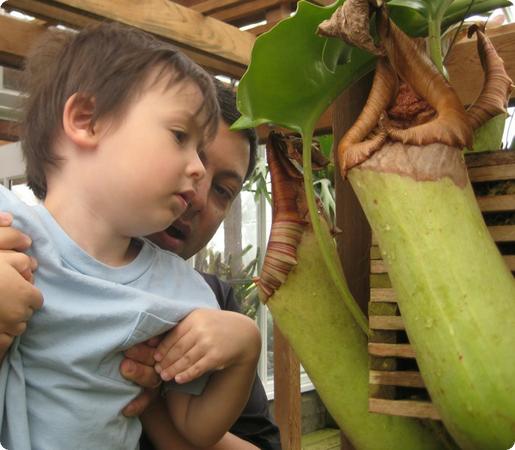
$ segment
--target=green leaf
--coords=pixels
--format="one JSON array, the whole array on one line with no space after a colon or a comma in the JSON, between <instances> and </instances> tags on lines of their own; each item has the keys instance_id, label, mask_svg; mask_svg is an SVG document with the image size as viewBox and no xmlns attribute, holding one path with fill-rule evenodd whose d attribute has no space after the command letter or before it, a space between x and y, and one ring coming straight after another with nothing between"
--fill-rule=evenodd
<instances>
[{"instance_id":1,"label":"green leaf","mask_svg":"<svg viewBox=\"0 0 515 450\"><path fill-rule=\"evenodd\" d=\"M353 48L342 40L334 39L327 39L323 51L323 60L326 67L330 72L334 73L336 69L337 65L342 65L350 62Z\"/></svg>"},{"instance_id":2,"label":"green leaf","mask_svg":"<svg viewBox=\"0 0 515 450\"><path fill-rule=\"evenodd\" d=\"M425 17L429 16L428 15L427 2L423 0L392 0L387 3L390 8L394 6L399 7L409 8L418 12Z\"/></svg>"},{"instance_id":3,"label":"green leaf","mask_svg":"<svg viewBox=\"0 0 515 450\"><path fill-rule=\"evenodd\" d=\"M251 63L238 88L238 104L242 117L232 128L239 128L250 125L254 126L266 122L270 122L304 133L310 133L319 117L335 99L342 90L374 68L374 57L363 51L353 48L351 61L346 64L334 64L339 58L338 51L345 48L337 45L323 55L328 38L316 36L316 29L321 22L330 17L341 1L328 7L320 7L301 0L295 15L283 21L256 40L252 53Z\"/></svg>"},{"instance_id":4,"label":"green leaf","mask_svg":"<svg viewBox=\"0 0 515 450\"><path fill-rule=\"evenodd\" d=\"M471 150L467 149L464 151L469 152L474 151L472 152L490 151L500 149L502 145L502 139L507 115L506 113L502 113L487 121L485 124L475 131L474 136L473 146Z\"/></svg>"}]
</instances>

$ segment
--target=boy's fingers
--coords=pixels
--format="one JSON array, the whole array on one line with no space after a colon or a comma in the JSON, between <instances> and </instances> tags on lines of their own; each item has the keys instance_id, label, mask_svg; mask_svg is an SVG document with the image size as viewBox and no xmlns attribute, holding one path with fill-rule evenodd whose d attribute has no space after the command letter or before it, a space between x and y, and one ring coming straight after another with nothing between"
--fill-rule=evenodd
<instances>
[{"instance_id":1,"label":"boy's fingers","mask_svg":"<svg viewBox=\"0 0 515 450\"><path fill-rule=\"evenodd\" d=\"M204 374L208 370L203 365L201 361L200 361L195 364L188 368L188 369L177 374L174 378L177 383L180 384L186 383L198 378Z\"/></svg>"},{"instance_id":2,"label":"boy's fingers","mask_svg":"<svg viewBox=\"0 0 515 450\"><path fill-rule=\"evenodd\" d=\"M141 364L129 359L123 359L120 365L120 373L124 378L137 384L142 387L149 388L154 388L160 385L161 380L159 376L152 367L142 364Z\"/></svg>"},{"instance_id":3,"label":"boy's fingers","mask_svg":"<svg viewBox=\"0 0 515 450\"><path fill-rule=\"evenodd\" d=\"M181 321L178 325L165 335L158 345L154 354L154 358L158 361L163 358L165 354L170 350L168 349L175 347L180 340L186 335L188 334L189 328L186 328Z\"/></svg>"},{"instance_id":4,"label":"boy's fingers","mask_svg":"<svg viewBox=\"0 0 515 450\"><path fill-rule=\"evenodd\" d=\"M31 246L32 242L29 236L14 228L10 227L4 227L0 226L0 250L15 250L22 251L27 249Z\"/></svg>"},{"instance_id":5,"label":"boy's fingers","mask_svg":"<svg viewBox=\"0 0 515 450\"><path fill-rule=\"evenodd\" d=\"M187 353L196 345L196 341L194 336L190 333L186 334L188 335L183 336L180 340L176 342L174 346L170 348L162 348L160 344L154 355L154 357L157 363L156 368L159 372L163 367L163 369L173 364Z\"/></svg>"},{"instance_id":6,"label":"boy's fingers","mask_svg":"<svg viewBox=\"0 0 515 450\"><path fill-rule=\"evenodd\" d=\"M175 378L177 374L185 371L190 368L194 366L201 360L205 357L204 356L197 347L193 347L193 348L184 354L172 364L166 367L156 363L156 371L159 372L160 376L163 381L168 381Z\"/></svg>"},{"instance_id":7,"label":"boy's fingers","mask_svg":"<svg viewBox=\"0 0 515 450\"><path fill-rule=\"evenodd\" d=\"M132 347L125 351L124 353L126 357L139 363L152 367L155 363L154 357L154 353L155 349L144 342Z\"/></svg>"}]
</instances>

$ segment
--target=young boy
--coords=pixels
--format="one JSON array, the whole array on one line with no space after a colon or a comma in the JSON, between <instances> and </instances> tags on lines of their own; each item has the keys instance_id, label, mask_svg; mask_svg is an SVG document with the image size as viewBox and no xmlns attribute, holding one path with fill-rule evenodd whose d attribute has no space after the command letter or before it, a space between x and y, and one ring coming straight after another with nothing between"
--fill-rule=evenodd
<instances>
[{"instance_id":1,"label":"young boy","mask_svg":"<svg viewBox=\"0 0 515 450\"><path fill-rule=\"evenodd\" d=\"M167 228L186 209L205 170L199 158L203 144L214 135L218 118L217 104L210 77L180 53L140 32L116 25L105 25L73 36L55 35L35 51L27 66L29 82L23 141L29 184L45 205L29 209L4 190L0 191L0 209L13 213L17 227L33 238L32 252L40 264L35 281L45 298L43 308L34 314L25 333L13 343L0 374L4 389L1 443L11 450L36 448L137 449L141 427L137 419L128 419L119 414L124 405L138 393L138 388L118 375L123 350L170 329L195 308L223 333L234 333L229 345L214 349L213 332L189 327L170 340L158 366L164 378L186 383L209 370L225 368L215 372L201 396L173 391L167 393L168 412L177 429L195 446L209 446L221 438L244 407L253 378L259 351L259 335L252 321L239 314L198 308L216 308L216 302L209 288L193 270L179 258L138 237Z\"/></svg>"}]
</instances>

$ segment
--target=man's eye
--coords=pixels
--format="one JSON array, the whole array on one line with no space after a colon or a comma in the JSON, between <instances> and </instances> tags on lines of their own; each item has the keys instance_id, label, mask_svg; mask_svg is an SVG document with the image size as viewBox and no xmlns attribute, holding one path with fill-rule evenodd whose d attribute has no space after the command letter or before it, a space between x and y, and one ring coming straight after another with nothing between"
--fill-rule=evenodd
<instances>
[{"instance_id":1,"label":"man's eye","mask_svg":"<svg viewBox=\"0 0 515 450\"><path fill-rule=\"evenodd\" d=\"M214 185L213 187L216 193L220 196L229 201L233 201L234 195L231 190L219 185Z\"/></svg>"}]
</instances>

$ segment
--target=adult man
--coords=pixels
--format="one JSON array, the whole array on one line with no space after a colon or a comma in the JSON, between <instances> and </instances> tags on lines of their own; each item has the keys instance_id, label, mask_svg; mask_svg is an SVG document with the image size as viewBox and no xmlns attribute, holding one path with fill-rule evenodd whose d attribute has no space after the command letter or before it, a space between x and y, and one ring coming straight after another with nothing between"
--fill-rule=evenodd
<instances>
[{"instance_id":1,"label":"adult man","mask_svg":"<svg viewBox=\"0 0 515 450\"><path fill-rule=\"evenodd\" d=\"M239 116L235 104L234 94L227 88L218 83L218 97L223 117L215 141L210 144L205 154L206 175L202 180L187 212L167 230L149 237L162 248L173 251L186 259L192 256L210 240L230 209L231 204L241 189L243 182L251 173L255 164L256 139L254 131L230 132L229 127ZM13 336L23 333L32 313L42 305L42 295L29 282L36 263L25 255L12 250L24 251L30 245L27 237L8 226L9 220L0 218L0 334L0 351L3 343L4 354ZM268 413L266 398L262 385L257 378L248 404L241 416L231 429L213 449L280 449L279 432ZM150 388L158 384L159 378L153 369L152 346L156 343L151 341L147 344L141 344L127 351L127 358L119 368L126 378L144 387ZM206 280L213 290L222 309L238 310L231 287L212 276L205 276ZM139 415L149 404L153 396L152 389L148 389L124 409L125 415ZM13 313L12 304L17 305Z\"/></svg>"}]
</instances>

